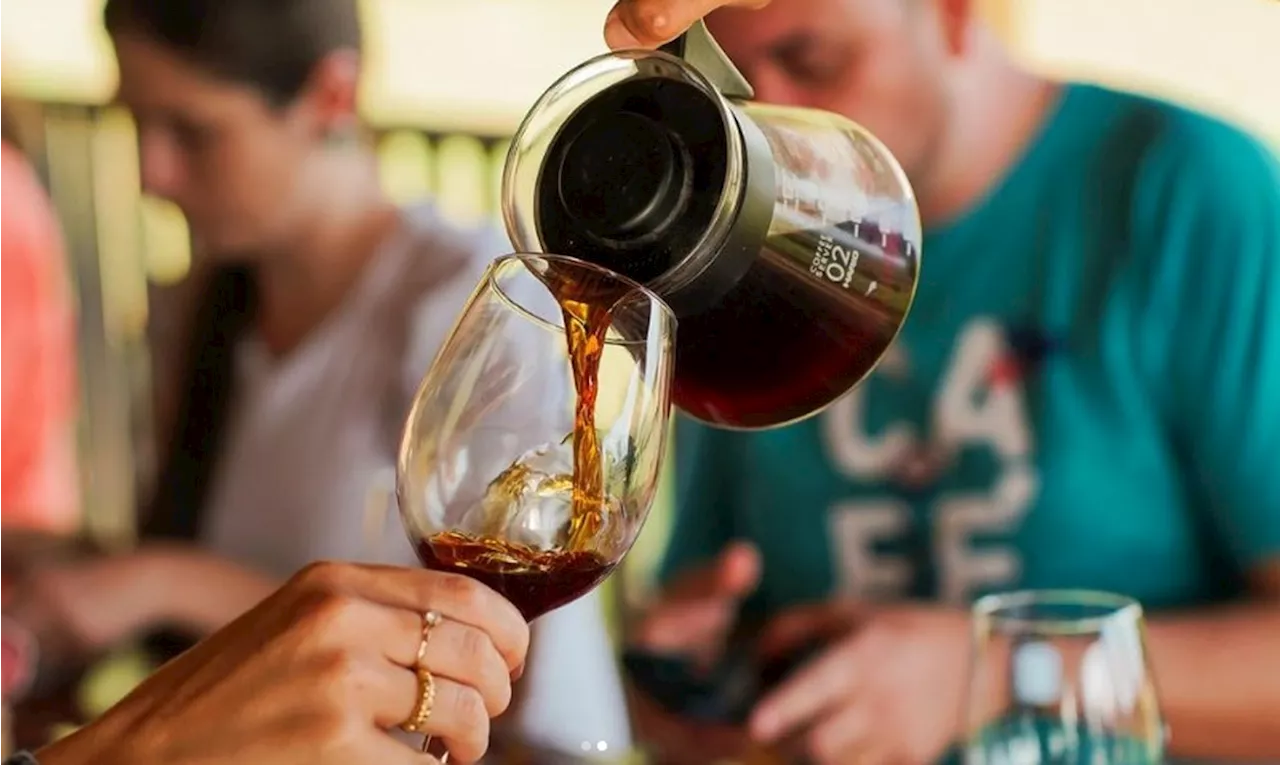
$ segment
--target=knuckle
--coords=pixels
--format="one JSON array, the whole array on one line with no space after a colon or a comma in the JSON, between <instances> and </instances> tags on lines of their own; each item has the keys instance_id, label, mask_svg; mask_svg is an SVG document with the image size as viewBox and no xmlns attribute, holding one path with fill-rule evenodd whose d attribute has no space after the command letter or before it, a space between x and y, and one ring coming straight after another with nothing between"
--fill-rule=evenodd
<instances>
[{"instance_id":1,"label":"knuckle","mask_svg":"<svg viewBox=\"0 0 1280 765\"><path fill-rule=\"evenodd\" d=\"M308 564L292 578L305 589L311 589L330 592L340 589L345 578L345 567L341 564L331 561L317 561Z\"/></svg>"},{"instance_id":2,"label":"knuckle","mask_svg":"<svg viewBox=\"0 0 1280 765\"><path fill-rule=\"evenodd\" d=\"M426 602L430 603L439 600L452 606L460 616L469 616L481 610L484 597L483 585L468 577L450 573L440 573L432 579L429 596Z\"/></svg>"},{"instance_id":3,"label":"knuckle","mask_svg":"<svg viewBox=\"0 0 1280 765\"><path fill-rule=\"evenodd\" d=\"M461 630L458 649L459 653L459 660L465 668L483 671L485 662L491 657L494 652L490 639L483 631L470 627L466 627Z\"/></svg>"},{"instance_id":4,"label":"knuckle","mask_svg":"<svg viewBox=\"0 0 1280 765\"><path fill-rule=\"evenodd\" d=\"M321 638L340 628L355 605L355 600L349 597L325 592L320 592L307 599L303 605L301 617L298 622L300 628Z\"/></svg>"},{"instance_id":5,"label":"knuckle","mask_svg":"<svg viewBox=\"0 0 1280 765\"><path fill-rule=\"evenodd\" d=\"M318 662L318 679L326 689L336 691L345 696L346 692L359 684L360 669L358 660L352 653L346 650L339 649L329 651L322 655Z\"/></svg>"},{"instance_id":6,"label":"knuckle","mask_svg":"<svg viewBox=\"0 0 1280 765\"><path fill-rule=\"evenodd\" d=\"M513 692L510 679L506 674L500 673L494 684L492 693L486 698L488 714L492 717L500 715L508 709L513 697Z\"/></svg>"},{"instance_id":7,"label":"knuckle","mask_svg":"<svg viewBox=\"0 0 1280 765\"><path fill-rule=\"evenodd\" d=\"M455 710L460 722L468 729L480 726L487 727L489 718L483 697L478 690L469 686L460 686L455 703Z\"/></svg>"},{"instance_id":8,"label":"knuckle","mask_svg":"<svg viewBox=\"0 0 1280 765\"><path fill-rule=\"evenodd\" d=\"M530 632L528 624L522 619L515 619L512 629L500 632L498 637L490 636L494 650L500 660L505 660L509 670L525 663L530 644Z\"/></svg>"}]
</instances>

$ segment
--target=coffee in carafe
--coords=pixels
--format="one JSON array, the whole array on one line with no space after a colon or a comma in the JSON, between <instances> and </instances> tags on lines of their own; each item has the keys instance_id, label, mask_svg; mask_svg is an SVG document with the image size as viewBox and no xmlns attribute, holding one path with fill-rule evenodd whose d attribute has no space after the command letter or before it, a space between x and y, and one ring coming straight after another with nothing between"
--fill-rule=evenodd
<instances>
[{"instance_id":1,"label":"coffee in carafe","mask_svg":"<svg viewBox=\"0 0 1280 765\"><path fill-rule=\"evenodd\" d=\"M679 319L673 400L688 415L718 427L756 429L784 425L814 414L846 393L873 369L905 321L918 280L921 228L913 193L901 168L880 141L846 118L824 112L751 103L752 91L700 23L673 44L657 51L628 51L598 56L567 73L543 95L525 119L513 141L503 178L503 212L507 230L517 249L570 256L599 265L643 283L670 304Z\"/></svg>"}]
</instances>

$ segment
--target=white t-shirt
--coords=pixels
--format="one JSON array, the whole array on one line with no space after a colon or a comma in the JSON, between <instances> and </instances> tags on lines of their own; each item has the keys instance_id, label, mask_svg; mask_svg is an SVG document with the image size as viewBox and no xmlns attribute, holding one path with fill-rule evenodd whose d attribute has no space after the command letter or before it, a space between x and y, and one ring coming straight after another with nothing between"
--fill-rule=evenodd
<instances>
[{"instance_id":1,"label":"white t-shirt","mask_svg":"<svg viewBox=\"0 0 1280 765\"><path fill-rule=\"evenodd\" d=\"M403 420L418 385L488 263L510 249L505 237L490 229L461 229L447 224L431 206L405 211L402 228L382 248L341 306L298 347L281 359L273 359L258 337L248 336L235 351L236 397L228 439L221 456L199 537L205 548L283 579L314 560L331 559L419 565L394 509L394 461ZM545 745L577 752L584 742L630 746L625 703L597 597L591 596L538 620L524 705L517 715L525 734Z\"/></svg>"}]
</instances>

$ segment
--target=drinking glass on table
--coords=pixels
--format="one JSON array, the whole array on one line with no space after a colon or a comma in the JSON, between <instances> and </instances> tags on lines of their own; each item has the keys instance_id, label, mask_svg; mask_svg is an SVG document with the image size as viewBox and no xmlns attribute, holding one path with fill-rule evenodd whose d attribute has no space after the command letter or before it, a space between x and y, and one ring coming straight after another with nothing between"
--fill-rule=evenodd
<instances>
[{"instance_id":1,"label":"drinking glass on table","mask_svg":"<svg viewBox=\"0 0 1280 765\"><path fill-rule=\"evenodd\" d=\"M606 269L562 256L513 254L499 259L488 268L419 389L406 424L397 464L397 497L403 524L425 567L471 575L507 597L530 621L589 592L613 570L634 543L656 495L667 437L676 320L668 307L652 292Z\"/></svg>"},{"instance_id":2,"label":"drinking glass on table","mask_svg":"<svg viewBox=\"0 0 1280 765\"><path fill-rule=\"evenodd\" d=\"M1144 644L1144 624L1141 606L1129 598L1100 592L1044 590L997 594L980 599L973 608L974 656L966 709L966 738L963 752L966 765L1144 765L1163 761L1165 737L1153 679Z\"/></svg>"}]
</instances>

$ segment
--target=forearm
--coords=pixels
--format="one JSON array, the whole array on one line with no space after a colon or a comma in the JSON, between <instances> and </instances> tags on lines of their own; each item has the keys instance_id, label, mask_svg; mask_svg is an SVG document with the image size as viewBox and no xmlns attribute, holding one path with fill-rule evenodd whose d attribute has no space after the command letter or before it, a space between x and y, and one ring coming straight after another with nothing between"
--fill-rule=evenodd
<instances>
[{"instance_id":1,"label":"forearm","mask_svg":"<svg viewBox=\"0 0 1280 765\"><path fill-rule=\"evenodd\" d=\"M170 574L162 578L165 583L159 617L161 621L201 634L207 634L215 631L256 605L277 589L281 583L261 573L206 553L184 549L157 548L149 552L161 560L159 569Z\"/></svg>"},{"instance_id":2,"label":"forearm","mask_svg":"<svg viewBox=\"0 0 1280 765\"><path fill-rule=\"evenodd\" d=\"M1148 630L1148 646L1162 712L1171 732L1170 753L1178 757L1224 759L1255 759L1276 756L1280 751L1280 658L1280 603L1240 605L1186 616L1152 618Z\"/></svg>"}]
</instances>

